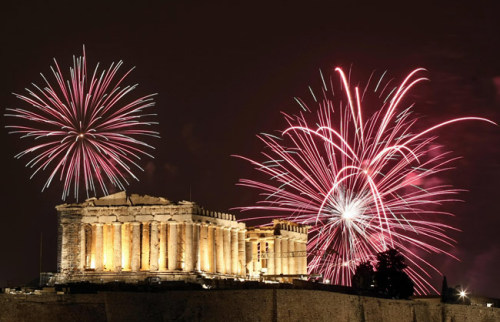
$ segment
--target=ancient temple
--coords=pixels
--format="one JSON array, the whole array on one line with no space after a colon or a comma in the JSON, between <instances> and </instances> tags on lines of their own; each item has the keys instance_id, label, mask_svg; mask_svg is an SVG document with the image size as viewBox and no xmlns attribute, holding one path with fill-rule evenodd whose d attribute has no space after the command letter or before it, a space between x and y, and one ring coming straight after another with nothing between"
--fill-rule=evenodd
<instances>
[{"instance_id":1,"label":"ancient temple","mask_svg":"<svg viewBox=\"0 0 500 322\"><path fill-rule=\"evenodd\" d=\"M270 227L247 228L245 224L237 222L234 215L206 210L192 202L184 201L175 203L161 197L141 196L134 194L127 196L125 191L101 198L92 198L77 204L65 204L57 206L59 228L58 233L58 271L53 282L60 283L87 281L103 283L112 281L139 282L151 277L163 280L195 280L200 277L213 278L261 279L266 276L272 279L290 280L292 276L307 275L307 227L284 221L276 221Z\"/></svg>"},{"instance_id":2,"label":"ancient temple","mask_svg":"<svg viewBox=\"0 0 500 322\"><path fill-rule=\"evenodd\" d=\"M307 275L307 255L306 248L308 232L308 227L296 224L288 221L274 220L272 226L256 227L251 227L247 229L246 236L246 253L251 255L247 257L247 271L251 277L257 277L262 274L270 279L285 281L290 281L292 276Z\"/></svg>"}]
</instances>

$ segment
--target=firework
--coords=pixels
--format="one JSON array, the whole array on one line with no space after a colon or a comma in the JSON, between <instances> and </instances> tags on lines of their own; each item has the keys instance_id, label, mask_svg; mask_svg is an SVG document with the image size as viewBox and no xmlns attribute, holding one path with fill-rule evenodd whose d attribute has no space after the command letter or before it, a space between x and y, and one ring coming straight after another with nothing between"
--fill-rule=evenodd
<instances>
[{"instance_id":1,"label":"firework","mask_svg":"<svg viewBox=\"0 0 500 322\"><path fill-rule=\"evenodd\" d=\"M309 257L308 273L320 273L334 284L349 285L356 266L365 261L374 262L376 253L395 247L401 250L409 265L407 272L414 282L417 292L424 293L432 289L429 270L438 270L421 256L422 252L452 255L442 249L454 245L454 240L446 234L454 227L443 223L440 217L451 214L439 210L439 205L456 200L459 190L433 179L450 168L454 158L435 143L435 130L448 124L468 120L491 121L478 117L463 117L450 120L417 132L417 118L413 117L412 106L403 106L405 96L411 88L426 78L418 76L424 69L417 69L410 73L400 85L390 90L390 81L383 85L383 73L378 82L368 83L361 92L359 87L352 88L342 69L336 68L333 76L339 75L339 82L335 83L331 76L328 87L321 73L323 97L320 101L309 87L317 112L313 113L304 100L295 98L302 110L297 116L284 115L288 126L277 135L263 134L258 136L265 146L262 162L239 156L248 161L269 178L267 182L245 179L239 181L240 185L258 189L263 199L256 205L240 208L244 210L265 210L273 216L312 226L308 246ZM363 114L362 101L370 93L382 106L368 118ZM316 116L312 124L307 120L311 115Z\"/></svg>"},{"instance_id":2,"label":"firework","mask_svg":"<svg viewBox=\"0 0 500 322\"><path fill-rule=\"evenodd\" d=\"M87 74L87 62L84 48L82 57L73 57L73 66L70 70L70 78L66 81L56 60L51 68L55 81L53 85L42 73L41 75L45 83L43 87L32 84L33 89L26 89L27 95L13 94L30 106L22 108L8 108L6 116L15 118L17 124L7 126L12 134L19 134L21 138L30 139L33 145L16 155L16 159L28 155L32 156L26 165L34 170L31 178L41 171L48 170L50 173L42 191L48 187L57 176L63 183L62 199L66 199L73 187L74 197L78 199L80 187L83 183L88 198L90 192L97 193L97 188L107 195L109 184L124 190L124 184L129 184L127 178L137 179L133 172L135 168L143 170L137 163L143 156L153 157L145 150L154 148L142 140L148 136L158 137L157 131L152 131L150 126L157 123L148 120L155 114L145 114L144 110L154 106L153 94L131 100L127 98L137 85L122 85L133 68L120 75L119 70L124 62L112 63L108 69L100 71L98 63L91 75Z\"/></svg>"}]
</instances>

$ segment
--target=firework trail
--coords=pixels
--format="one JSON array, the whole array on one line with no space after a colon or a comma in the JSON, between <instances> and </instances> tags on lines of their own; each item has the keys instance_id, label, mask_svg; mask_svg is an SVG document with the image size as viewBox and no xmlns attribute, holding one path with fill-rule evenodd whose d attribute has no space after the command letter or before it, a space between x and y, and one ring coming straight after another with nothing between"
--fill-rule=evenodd
<instances>
[{"instance_id":1,"label":"firework trail","mask_svg":"<svg viewBox=\"0 0 500 322\"><path fill-rule=\"evenodd\" d=\"M144 155L151 157L145 150L153 147L141 140L148 136L158 137L158 132L149 129L155 123L147 120L156 114L145 114L144 110L154 106L153 94L131 100L127 98L137 85L121 85L133 68L120 75L119 70L123 62L112 63L108 69L100 71L98 63L91 75L87 74L87 62L84 47L82 56L77 58L73 57L73 66L70 70L70 78L66 81L56 60L51 68L55 81L54 85L41 73L45 84L43 88L32 83L33 89L26 89L27 95L13 94L31 106L24 108L8 108L6 116L15 118L17 124L6 126L10 132L32 140L33 145L15 156L19 158L31 154L31 158L25 165L33 169L32 177L42 170L49 170L50 174L42 190L49 187L55 177L63 182L62 200L66 199L73 187L74 199L78 199L80 186L82 182L88 198L90 192L96 193L98 187L104 194L108 194L108 184L124 190L124 184L128 185L127 176L137 180L132 168L142 169L137 162Z\"/></svg>"},{"instance_id":2,"label":"firework trail","mask_svg":"<svg viewBox=\"0 0 500 322\"><path fill-rule=\"evenodd\" d=\"M283 115L289 126L277 135L263 133L257 137L264 143L263 161L237 156L252 163L257 170L269 178L268 182L240 178L239 185L259 189L262 199L257 205L240 209L271 211L272 217L285 219L311 226L308 246L309 257L308 273L320 273L334 284L349 285L356 266L365 261L374 262L376 253L394 247L400 249L409 265L406 271L414 282L417 293L425 293L434 289L429 281L429 270L438 270L421 256L422 252L452 255L441 249L455 244L446 232L455 228L439 222L440 217L451 214L437 210L442 203L454 201L458 190L429 179L451 168L452 158L435 143L435 130L452 123L470 120L493 122L479 117L464 117L449 120L422 131L416 131L417 119L412 116L412 106L402 107L405 96L411 88L427 78L417 77L424 69L417 69L410 73L400 85L391 90L388 82L382 86L384 74L377 83L367 85L361 93L359 86L352 88L342 69L336 67L335 74L339 76L334 103L334 81L330 77L328 87L321 73L323 97L320 101L309 86L314 103L318 107L314 123L310 125L305 115L312 111L302 99L294 98L303 110L297 116ZM370 118L363 115L362 99L370 92L381 101L381 106Z\"/></svg>"}]
</instances>

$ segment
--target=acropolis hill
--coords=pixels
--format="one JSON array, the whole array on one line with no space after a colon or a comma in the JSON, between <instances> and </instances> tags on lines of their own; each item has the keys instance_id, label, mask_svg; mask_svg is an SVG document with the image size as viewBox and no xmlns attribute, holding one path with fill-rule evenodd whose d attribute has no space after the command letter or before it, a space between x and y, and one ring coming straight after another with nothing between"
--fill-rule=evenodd
<instances>
[{"instance_id":1,"label":"acropolis hill","mask_svg":"<svg viewBox=\"0 0 500 322\"><path fill-rule=\"evenodd\" d=\"M307 268L306 248L308 227L284 221L274 221L271 225L262 227L248 227L243 223L238 223L233 215L206 210L194 203L184 201L176 203L160 197L142 196L122 192L101 198L92 198L77 204L65 204L57 206L59 227L58 240L58 272L50 281L56 288L34 294L0 294L0 321L236 321L321 321L398 322L402 321L423 322L435 321L450 322L482 321L487 322L500 321L500 309L492 307L443 304L435 300L394 300L339 293L338 291L353 293L353 289L304 281Z\"/></svg>"}]
</instances>

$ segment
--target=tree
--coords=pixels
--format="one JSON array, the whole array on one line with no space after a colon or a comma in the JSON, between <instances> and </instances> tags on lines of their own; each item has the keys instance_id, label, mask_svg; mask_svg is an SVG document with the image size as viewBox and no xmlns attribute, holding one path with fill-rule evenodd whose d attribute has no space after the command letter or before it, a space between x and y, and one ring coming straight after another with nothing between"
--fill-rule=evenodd
<instances>
[{"instance_id":1,"label":"tree","mask_svg":"<svg viewBox=\"0 0 500 322\"><path fill-rule=\"evenodd\" d=\"M397 249L389 248L388 250L377 254L377 260L375 276L375 284L377 291L384 296L391 298L407 299L414 293L414 284L404 270L407 266L404 258Z\"/></svg>"},{"instance_id":2,"label":"tree","mask_svg":"<svg viewBox=\"0 0 500 322\"><path fill-rule=\"evenodd\" d=\"M360 290L369 290L373 289L374 281L374 276L375 274L374 269L371 263L367 261L359 264L356 269L351 281L353 287Z\"/></svg>"},{"instance_id":3,"label":"tree","mask_svg":"<svg viewBox=\"0 0 500 322\"><path fill-rule=\"evenodd\" d=\"M441 302L443 303L447 303L451 301L452 294L452 289L448 287L447 280L446 276L443 276L442 288L441 293Z\"/></svg>"}]
</instances>

